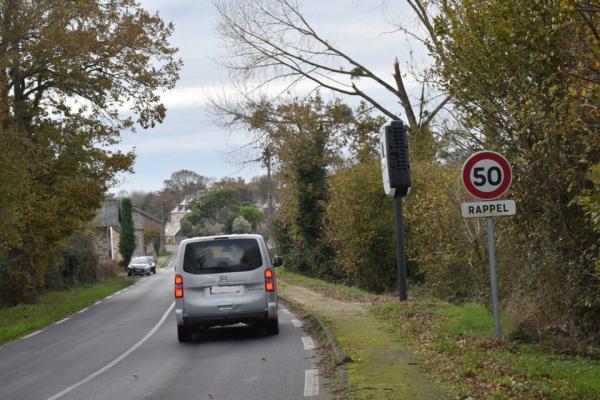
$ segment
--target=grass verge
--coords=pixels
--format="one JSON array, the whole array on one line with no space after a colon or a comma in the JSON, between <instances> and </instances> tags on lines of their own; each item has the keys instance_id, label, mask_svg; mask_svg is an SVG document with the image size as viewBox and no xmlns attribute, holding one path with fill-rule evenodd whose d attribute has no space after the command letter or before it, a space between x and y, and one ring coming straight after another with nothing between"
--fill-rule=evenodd
<instances>
[{"instance_id":1,"label":"grass verge","mask_svg":"<svg viewBox=\"0 0 600 400\"><path fill-rule=\"evenodd\" d=\"M288 271L284 268L277 268L276 271L277 277L282 279L288 283L295 284L315 290L325 293L329 296L339 300L360 301L374 301L381 297L362 289L324 281L317 279L294 273Z\"/></svg>"},{"instance_id":2,"label":"grass verge","mask_svg":"<svg viewBox=\"0 0 600 400\"><path fill-rule=\"evenodd\" d=\"M168 252L162 252L157 258L157 266L161 269L167 267L172 255L172 253Z\"/></svg>"},{"instance_id":3,"label":"grass verge","mask_svg":"<svg viewBox=\"0 0 600 400\"><path fill-rule=\"evenodd\" d=\"M442 398L469 399L550 399L554 400L579 399L600 399L600 360L585 357L556 354L536 344L493 340L493 321L490 313L483 305L471 304L456 305L434 300L412 300L403 304L389 296L378 296L356 289L324 282L285 271L277 271L281 279L280 292L303 304L305 308L320 315L330 327L339 345L354 361L347 366L351 389L347 398L360 399L397 398L407 377L406 365L418 365L429 374L431 380L440 382L447 392ZM301 296L303 287L318 293ZM427 380L418 378L415 383L422 384ZM426 398L423 394L405 398ZM389 369L395 369L398 374L390 374ZM361 312L357 305L366 311ZM415 373L409 368L408 373Z\"/></svg>"},{"instance_id":4,"label":"grass verge","mask_svg":"<svg viewBox=\"0 0 600 400\"><path fill-rule=\"evenodd\" d=\"M38 303L34 304L21 305L5 308L0 308L0 344L4 343L41 328L67 316L133 283L136 279L123 277L93 284L85 287L47 292L41 296Z\"/></svg>"},{"instance_id":5,"label":"grass verge","mask_svg":"<svg viewBox=\"0 0 600 400\"><path fill-rule=\"evenodd\" d=\"M587 358L549 353L538 345L513 342L497 342L493 339L493 321L489 311L485 307L475 304L454 305L438 301L418 301L404 304L395 302L381 303L374 306L373 310L379 318L386 321L398 339L407 342L415 348L419 358L424 362L425 368L453 387L458 398L513 399L600 399L600 361Z\"/></svg>"}]
</instances>

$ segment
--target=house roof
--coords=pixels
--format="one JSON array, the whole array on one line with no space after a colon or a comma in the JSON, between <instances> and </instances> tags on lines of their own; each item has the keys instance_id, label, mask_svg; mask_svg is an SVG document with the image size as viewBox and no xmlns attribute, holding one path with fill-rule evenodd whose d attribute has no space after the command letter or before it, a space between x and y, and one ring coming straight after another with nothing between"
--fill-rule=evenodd
<instances>
[{"instance_id":1,"label":"house roof","mask_svg":"<svg viewBox=\"0 0 600 400\"><path fill-rule=\"evenodd\" d=\"M158 223L162 225L164 225L164 222L159 218L137 207L133 207L132 210L132 212L136 212L142 215L147 218L151 219Z\"/></svg>"},{"instance_id":2,"label":"house roof","mask_svg":"<svg viewBox=\"0 0 600 400\"><path fill-rule=\"evenodd\" d=\"M166 223L165 228L165 236L171 236L173 237L177 235L181 229L181 227L179 223L171 223L170 221Z\"/></svg>"},{"instance_id":3,"label":"house roof","mask_svg":"<svg viewBox=\"0 0 600 400\"><path fill-rule=\"evenodd\" d=\"M186 197L169 213L173 214L180 213L185 213L189 212L188 206L194 199L193 197L191 198Z\"/></svg>"},{"instance_id":4,"label":"house roof","mask_svg":"<svg viewBox=\"0 0 600 400\"><path fill-rule=\"evenodd\" d=\"M120 217L119 200L115 199L112 199L103 201L101 207L98 211L91 224L93 226L99 227L114 226L119 226L120 222Z\"/></svg>"}]
</instances>

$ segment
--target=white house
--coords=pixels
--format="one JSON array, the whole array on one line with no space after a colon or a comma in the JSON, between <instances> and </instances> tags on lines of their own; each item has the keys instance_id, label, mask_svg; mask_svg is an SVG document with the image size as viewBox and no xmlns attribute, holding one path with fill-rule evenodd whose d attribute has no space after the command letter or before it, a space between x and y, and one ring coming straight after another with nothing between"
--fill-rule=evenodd
<instances>
[{"instance_id":1,"label":"white house","mask_svg":"<svg viewBox=\"0 0 600 400\"><path fill-rule=\"evenodd\" d=\"M170 213L167 221L165 225L165 242L170 245L177 244L186 237L181 234L181 221L184 216L190 212L189 207L190 202L194 199L189 198L185 198L182 202L177 205Z\"/></svg>"}]
</instances>

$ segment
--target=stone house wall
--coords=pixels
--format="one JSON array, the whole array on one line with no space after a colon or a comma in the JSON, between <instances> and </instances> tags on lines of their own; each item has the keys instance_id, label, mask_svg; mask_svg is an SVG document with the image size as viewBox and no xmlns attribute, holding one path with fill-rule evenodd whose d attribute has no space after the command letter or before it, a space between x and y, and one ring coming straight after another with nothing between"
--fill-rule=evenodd
<instances>
[{"instance_id":1,"label":"stone house wall","mask_svg":"<svg viewBox=\"0 0 600 400\"><path fill-rule=\"evenodd\" d=\"M144 243L144 231L149 228L161 233L161 244L159 252L162 251L164 243L164 224L157 218L135 207L132 209L132 215L134 224L135 240L136 246L134 252L134 256L151 255L156 255L154 247L151 243L145 246Z\"/></svg>"},{"instance_id":2,"label":"stone house wall","mask_svg":"<svg viewBox=\"0 0 600 400\"><path fill-rule=\"evenodd\" d=\"M122 259L119 252L120 230L120 219L119 200L113 199L105 201L89 227L93 234L95 241L96 253L99 260L113 259L118 261ZM155 255L155 250L153 244L144 245L144 229L151 228L161 233L161 252L164 244L164 225L161 220L134 206L132 210L132 215L134 226L134 234L136 246L132 256Z\"/></svg>"},{"instance_id":3,"label":"stone house wall","mask_svg":"<svg viewBox=\"0 0 600 400\"><path fill-rule=\"evenodd\" d=\"M119 257L119 240L120 236L118 231L114 228L109 226L101 226L90 228L93 233L96 254L99 260L105 260L110 259L117 260Z\"/></svg>"}]
</instances>

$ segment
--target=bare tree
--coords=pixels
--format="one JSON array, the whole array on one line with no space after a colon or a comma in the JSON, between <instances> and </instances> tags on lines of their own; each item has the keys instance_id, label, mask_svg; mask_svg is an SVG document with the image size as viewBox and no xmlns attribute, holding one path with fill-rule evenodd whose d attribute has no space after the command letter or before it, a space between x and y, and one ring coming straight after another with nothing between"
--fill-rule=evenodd
<instances>
[{"instance_id":1,"label":"bare tree","mask_svg":"<svg viewBox=\"0 0 600 400\"><path fill-rule=\"evenodd\" d=\"M413 136L420 134L431 136L429 124L450 99L446 97L425 98L430 91L424 88L428 85L436 84L427 78L432 75L425 70L419 80L423 86L420 97L414 103L408 94L398 58L393 60L391 71L393 82L389 82L316 31L303 15L296 0L258 0L250 2L242 0L213 0L221 19L217 29L224 42L224 50L228 56L221 61L237 78L250 85L253 91L275 81L284 81L290 88L301 81L313 82L315 89L326 88L338 93L362 98L391 119L398 119L398 112L386 106L369 94L364 88L369 81L374 82L397 98L401 106ZM436 37L426 1L420 0L406 0L426 34L424 39L400 26L395 27L397 31L403 31L426 46L429 50L441 53L443 49ZM431 103L433 107L428 110L424 108Z\"/></svg>"}]
</instances>

